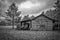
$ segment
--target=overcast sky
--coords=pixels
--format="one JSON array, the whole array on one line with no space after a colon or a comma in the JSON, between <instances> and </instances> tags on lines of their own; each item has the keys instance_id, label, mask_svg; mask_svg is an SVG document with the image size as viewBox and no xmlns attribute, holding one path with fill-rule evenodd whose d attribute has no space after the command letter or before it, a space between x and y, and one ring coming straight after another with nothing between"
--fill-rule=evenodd
<instances>
[{"instance_id":1,"label":"overcast sky","mask_svg":"<svg viewBox=\"0 0 60 40\"><path fill-rule=\"evenodd\" d=\"M41 11L44 10L51 8L52 8L52 7L56 1L57 0L0 0L0 11L5 11L6 11L6 10L8 7L12 2L16 2L17 5L19 10L17 11L21 11L22 16L23 15L28 15L26 14L32 15L36 15L40 14ZM2 7L2 10L1 9Z\"/></svg>"}]
</instances>

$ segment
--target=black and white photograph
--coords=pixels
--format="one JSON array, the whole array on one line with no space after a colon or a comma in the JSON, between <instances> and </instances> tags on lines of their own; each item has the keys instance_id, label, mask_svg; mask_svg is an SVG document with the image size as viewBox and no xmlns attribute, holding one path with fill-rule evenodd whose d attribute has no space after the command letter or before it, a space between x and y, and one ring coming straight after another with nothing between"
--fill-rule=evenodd
<instances>
[{"instance_id":1,"label":"black and white photograph","mask_svg":"<svg viewBox=\"0 0 60 40\"><path fill-rule=\"evenodd\" d=\"M0 0L0 40L60 40L60 0Z\"/></svg>"}]
</instances>

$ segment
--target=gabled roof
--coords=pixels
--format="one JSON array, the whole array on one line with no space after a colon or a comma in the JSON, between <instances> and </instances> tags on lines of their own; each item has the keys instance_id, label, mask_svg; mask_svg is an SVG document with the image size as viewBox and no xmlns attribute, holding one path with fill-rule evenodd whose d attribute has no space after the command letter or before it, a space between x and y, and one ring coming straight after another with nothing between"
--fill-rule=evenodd
<instances>
[{"instance_id":1,"label":"gabled roof","mask_svg":"<svg viewBox=\"0 0 60 40\"><path fill-rule=\"evenodd\" d=\"M49 19L50 20L56 20L54 19L53 19L43 14L42 14L38 16L31 20L34 20L39 17L43 16Z\"/></svg>"},{"instance_id":2,"label":"gabled roof","mask_svg":"<svg viewBox=\"0 0 60 40\"><path fill-rule=\"evenodd\" d=\"M43 16L49 19L50 20L55 21L59 21L54 19L53 19L43 14L40 14L40 15L32 19L21 21L24 22L31 21L37 19L39 17Z\"/></svg>"}]
</instances>

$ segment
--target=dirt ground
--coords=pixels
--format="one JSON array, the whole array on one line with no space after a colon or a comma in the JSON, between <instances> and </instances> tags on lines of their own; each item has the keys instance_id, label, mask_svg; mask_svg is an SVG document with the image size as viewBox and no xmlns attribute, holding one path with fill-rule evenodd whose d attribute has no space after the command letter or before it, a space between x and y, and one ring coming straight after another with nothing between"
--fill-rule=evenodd
<instances>
[{"instance_id":1,"label":"dirt ground","mask_svg":"<svg viewBox=\"0 0 60 40\"><path fill-rule=\"evenodd\" d=\"M60 40L60 32L54 31L26 31L18 30L6 29L0 29L0 40Z\"/></svg>"}]
</instances>

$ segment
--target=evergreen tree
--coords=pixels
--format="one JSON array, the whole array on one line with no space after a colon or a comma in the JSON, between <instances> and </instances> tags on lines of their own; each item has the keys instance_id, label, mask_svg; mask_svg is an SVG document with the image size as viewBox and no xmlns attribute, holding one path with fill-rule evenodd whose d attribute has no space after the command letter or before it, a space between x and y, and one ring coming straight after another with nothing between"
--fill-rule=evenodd
<instances>
[{"instance_id":1,"label":"evergreen tree","mask_svg":"<svg viewBox=\"0 0 60 40\"><path fill-rule=\"evenodd\" d=\"M56 12L54 13L56 13L54 17L58 20L60 20L59 16L60 18L60 1L58 0L56 1L58 2L56 2L54 7L56 8Z\"/></svg>"},{"instance_id":2,"label":"evergreen tree","mask_svg":"<svg viewBox=\"0 0 60 40\"><path fill-rule=\"evenodd\" d=\"M22 21L26 20L30 20L30 19L29 15L25 15L22 20Z\"/></svg>"},{"instance_id":3,"label":"evergreen tree","mask_svg":"<svg viewBox=\"0 0 60 40\"><path fill-rule=\"evenodd\" d=\"M54 18L58 20L58 28L60 31L60 1L58 0L56 1L58 2L56 2L54 7L56 8L56 12L54 13L56 13L54 17L56 17Z\"/></svg>"},{"instance_id":4,"label":"evergreen tree","mask_svg":"<svg viewBox=\"0 0 60 40\"><path fill-rule=\"evenodd\" d=\"M18 9L15 3L12 3L9 7L8 11L7 9L8 13L7 11L7 16L8 16L13 19L12 20L11 19L13 28L14 30L15 19L19 18L18 17L21 13L22 12L18 13L18 11L17 13Z\"/></svg>"},{"instance_id":5,"label":"evergreen tree","mask_svg":"<svg viewBox=\"0 0 60 40\"><path fill-rule=\"evenodd\" d=\"M57 9L60 9L60 1L58 0L56 1L58 2L56 2L54 7Z\"/></svg>"},{"instance_id":6,"label":"evergreen tree","mask_svg":"<svg viewBox=\"0 0 60 40\"><path fill-rule=\"evenodd\" d=\"M36 16L33 15L29 18L32 19Z\"/></svg>"}]
</instances>

